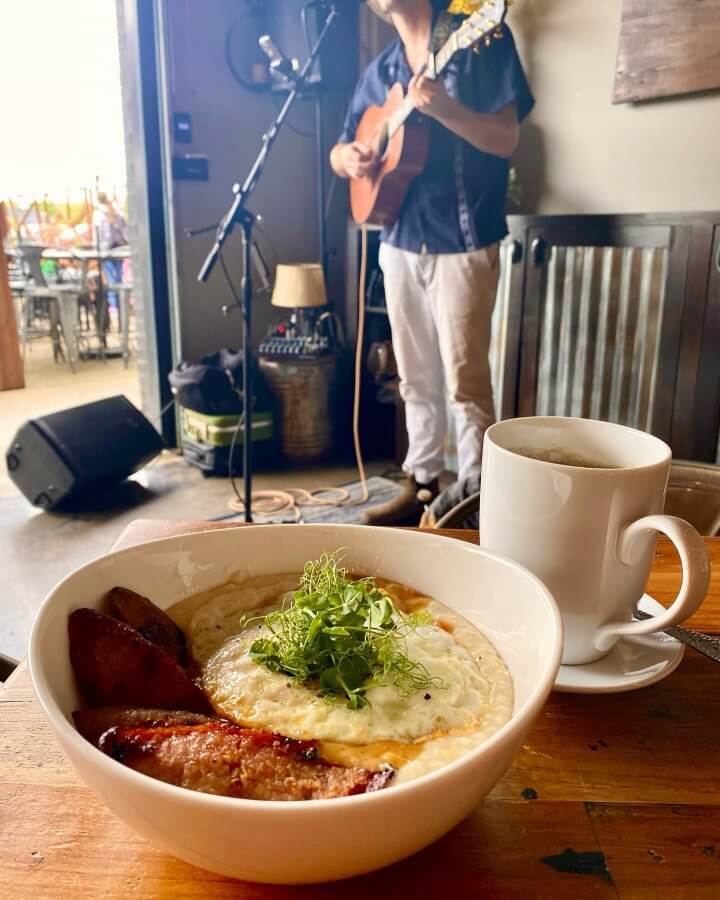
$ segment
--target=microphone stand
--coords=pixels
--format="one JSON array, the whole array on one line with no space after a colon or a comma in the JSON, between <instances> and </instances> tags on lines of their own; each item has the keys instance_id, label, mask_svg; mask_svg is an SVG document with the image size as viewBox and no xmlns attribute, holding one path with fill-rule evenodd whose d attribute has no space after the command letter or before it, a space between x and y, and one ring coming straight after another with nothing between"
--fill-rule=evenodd
<instances>
[{"instance_id":1,"label":"microphone stand","mask_svg":"<svg viewBox=\"0 0 720 900\"><path fill-rule=\"evenodd\" d=\"M321 48L338 14L334 3L326 3L327 13L325 22L308 59L302 69L292 81L292 87L274 122L263 136L261 150L244 183L233 185L234 200L218 228L215 241L198 275L198 282L207 282L215 266L224 244L237 224L242 230L243 275L241 285L243 331L243 395L244 425L243 462L245 523L252 523L252 398L253 376L252 341L252 303L253 295L251 249L253 241L253 227L257 217L247 208L247 204L263 172L267 159L297 97L305 88Z\"/></svg>"}]
</instances>

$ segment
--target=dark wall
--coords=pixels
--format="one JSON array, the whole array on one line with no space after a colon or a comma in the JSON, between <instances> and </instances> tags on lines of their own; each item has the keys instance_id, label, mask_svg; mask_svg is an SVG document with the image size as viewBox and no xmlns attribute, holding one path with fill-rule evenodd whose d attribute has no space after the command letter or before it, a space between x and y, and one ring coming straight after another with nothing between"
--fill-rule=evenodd
<instances>
[{"instance_id":1,"label":"dark wall","mask_svg":"<svg viewBox=\"0 0 720 900\"><path fill-rule=\"evenodd\" d=\"M212 243L212 234L188 239L184 230L216 222L229 206L233 182L242 181L259 151L261 135L271 122L282 99L245 89L234 77L225 58L225 41L230 27L246 14L247 0L207 0L184 3L164 0L168 119L174 111L192 114L193 143L174 146L174 153L205 153L209 156L210 178L208 182L173 181L172 199L176 248L179 327L183 357L191 359L222 346L238 345L241 326L239 315L224 319L220 308L231 300L219 266L207 285L197 284L196 275ZM264 217L258 239L270 263L318 260L315 141L286 128L276 144L250 208ZM338 132L349 88L357 74L357 5L351 0L337 4L344 12L331 37L326 62L331 90L325 101L327 149ZM301 0L268 0L258 5L278 46L290 56L306 57L305 43L300 23ZM347 209L345 185L333 191L328 228L330 259L330 297L342 305L345 235ZM237 231L226 244L225 260L238 288L241 279L240 237ZM276 316L266 295L255 302L255 334L259 339ZM312 103L299 102L289 121L298 130L313 132L314 114Z\"/></svg>"}]
</instances>

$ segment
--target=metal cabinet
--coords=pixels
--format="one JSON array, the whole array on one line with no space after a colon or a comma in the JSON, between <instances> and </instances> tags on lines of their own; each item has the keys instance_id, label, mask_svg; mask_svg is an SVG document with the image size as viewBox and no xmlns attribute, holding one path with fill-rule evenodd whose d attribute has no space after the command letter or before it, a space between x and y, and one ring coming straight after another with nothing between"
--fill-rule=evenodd
<instances>
[{"instance_id":1,"label":"metal cabinet","mask_svg":"<svg viewBox=\"0 0 720 900\"><path fill-rule=\"evenodd\" d=\"M503 248L492 359L498 416L569 415L603 419L647 430L670 442L676 457L713 461L717 458L720 414L720 213L708 214L595 216L509 217L510 235Z\"/></svg>"}]
</instances>

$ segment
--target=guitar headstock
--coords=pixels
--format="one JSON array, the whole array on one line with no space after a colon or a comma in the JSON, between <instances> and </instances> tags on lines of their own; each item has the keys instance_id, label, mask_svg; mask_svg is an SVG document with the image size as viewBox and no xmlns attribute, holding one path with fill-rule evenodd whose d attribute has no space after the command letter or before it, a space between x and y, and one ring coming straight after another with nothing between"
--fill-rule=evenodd
<instances>
[{"instance_id":1,"label":"guitar headstock","mask_svg":"<svg viewBox=\"0 0 720 900\"><path fill-rule=\"evenodd\" d=\"M458 50L475 47L484 41L486 45L490 44L493 37L501 37L500 28L507 13L507 9L510 4L509 0L487 0L484 4L467 18L455 33L454 38Z\"/></svg>"}]
</instances>

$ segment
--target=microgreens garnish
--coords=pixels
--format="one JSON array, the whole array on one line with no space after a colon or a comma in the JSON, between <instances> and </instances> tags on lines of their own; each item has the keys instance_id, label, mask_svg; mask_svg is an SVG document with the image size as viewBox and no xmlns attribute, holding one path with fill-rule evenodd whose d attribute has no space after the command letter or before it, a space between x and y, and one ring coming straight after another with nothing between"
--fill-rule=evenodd
<instances>
[{"instance_id":1,"label":"microgreens garnish","mask_svg":"<svg viewBox=\"0 0 720 900\"><path fill-rule=\"evenodd\" d=\"M273 671L294 677L301 683L316 687L326 697L345 699L349 708L358 709L368 705L367 689L377 685L393 685L401 696L408 697L417 692L444 686L442 680L431 676L425 666L409 657L405 638L408 634L432 621L427 611L407 615L397 610L389 596L370 578L352 580L335 555L326 553L317 561L306 563L298 591L294 591L292 603L265 616L262 622L270 634L253 642L249 651L251 659Z\"/></svg>"}]
</instances>

